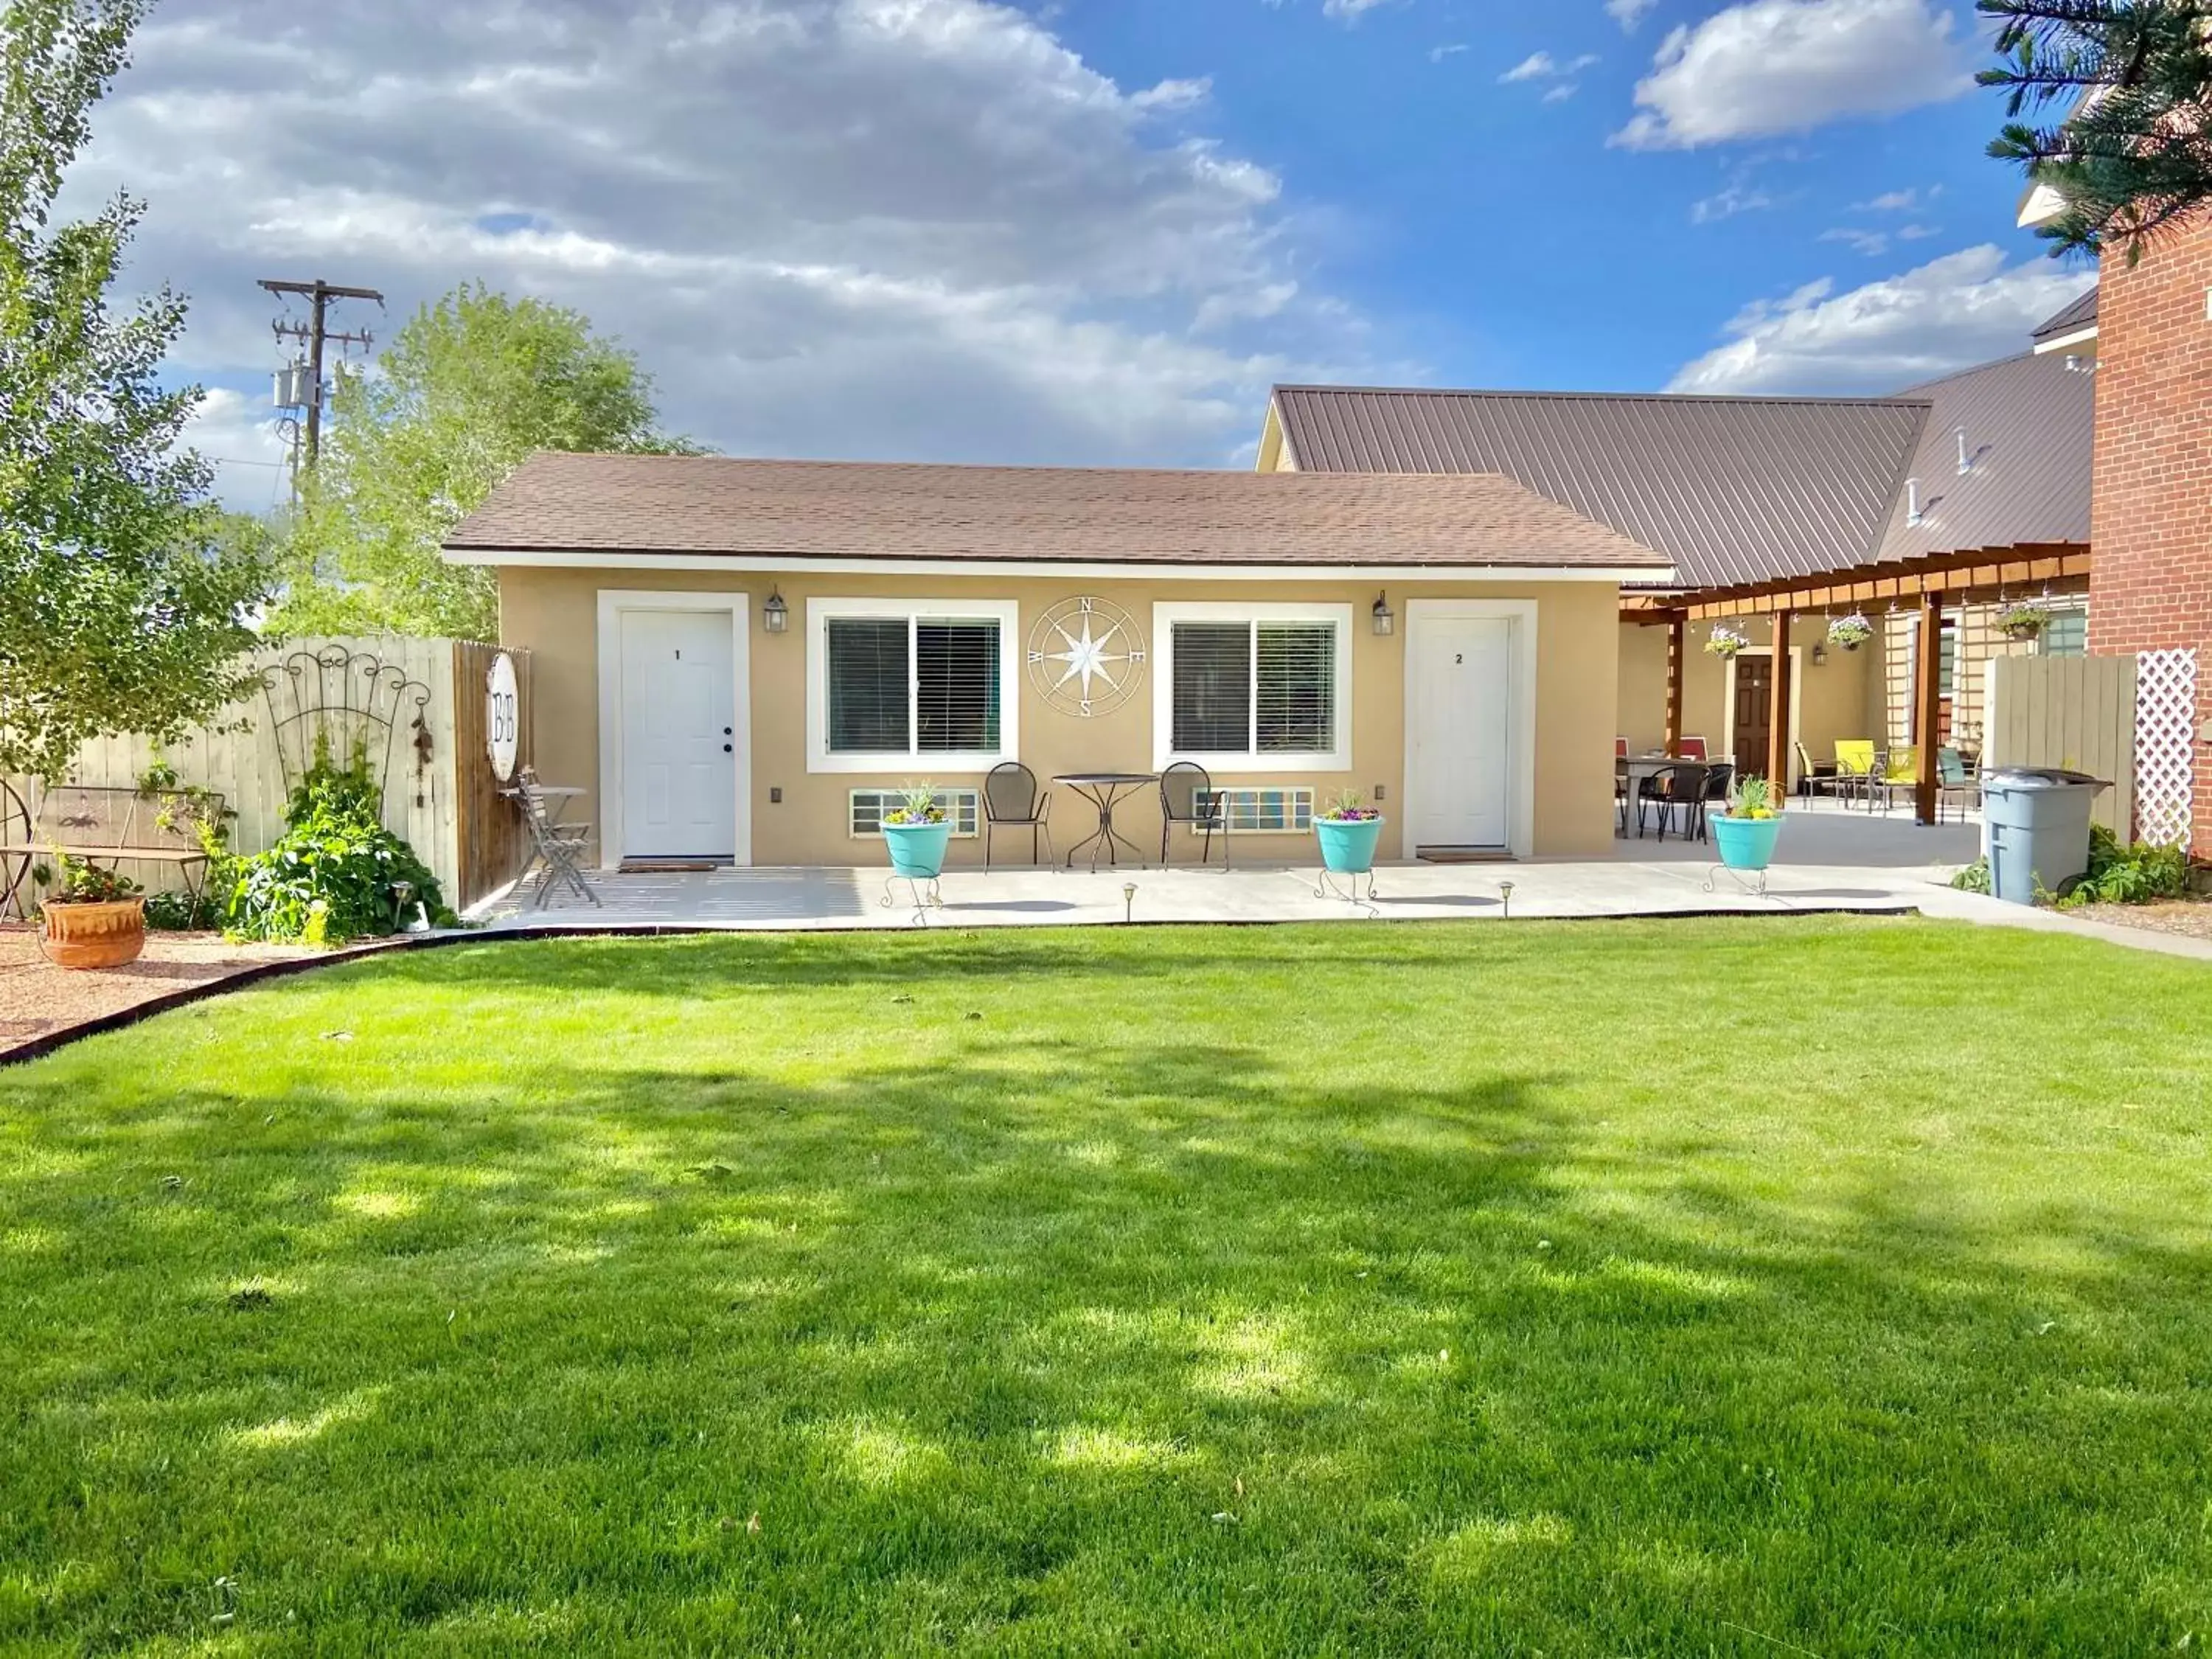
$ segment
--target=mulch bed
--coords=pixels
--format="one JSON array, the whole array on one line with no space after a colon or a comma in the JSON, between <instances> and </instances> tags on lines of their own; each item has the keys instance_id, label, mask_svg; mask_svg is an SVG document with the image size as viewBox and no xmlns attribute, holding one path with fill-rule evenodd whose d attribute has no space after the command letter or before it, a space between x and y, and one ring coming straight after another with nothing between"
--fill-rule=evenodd
<instances>
[{"instance_id":1,"label":"mulch bed","mask_svg":"<svg viewBox=\"0 0 2212 1659\"><path fill-rule=\"evenodd\" d=\"M121 968L94 971L66 971L55 967L43 955L37 929L20 923L0 924L0 1054L76 1024L119 1013L161 996L216 981L270 962L316 954L297 946L228 943L214 933L150 933L141 959Z\"/></svg>"},{"instance_id":2,"label":"mulch bed","mask_svg":"<svg viewBox=\"0 0 2212 1659\"><path fill-rule=\"evenodd\" d=\"M2103 904L2089 906L2068 913L2079 918L2114 925L2198 939L2212 939L2212 901L2200 899L2167 902L2145 905Z\"/></svg>"}]
</instances>

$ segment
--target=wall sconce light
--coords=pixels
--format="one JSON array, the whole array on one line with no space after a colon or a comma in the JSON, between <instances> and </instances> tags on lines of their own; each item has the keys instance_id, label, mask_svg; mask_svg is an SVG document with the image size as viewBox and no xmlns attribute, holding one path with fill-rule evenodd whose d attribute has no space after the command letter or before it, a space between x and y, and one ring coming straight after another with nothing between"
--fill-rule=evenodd
<instances>
[{"instance_id":1,"label":"wall sconce light","mask_svg":"<svg viewBox=\"0 0 2212 1659\"><path fill-rule=\"evenodd\" d=\"M765 633L780 635L787 630L789 607L776 588L772 586L771 593L763 605L763 623Z\"/></svg>"},{"instance_id":2,"label":"wall sconce light","mask_svg":"<svg viewBox=\"0 0 2212 1659\"><path fill-rule=\"evenodd\" d=\"M1388 605L1386 593L1378 592L1378 596L1371 610L1372 629L1376 636L1387 637L1395 633L1395 614Z\"/></svg>"},{"instance_id":3,"label":"wall sconce light","mask_svg":"<svg viewBox=\"0 0 2212 1659\"><path fill-rule=\"evenodd\" d=\"M1811 661L1814 666L1825 665L1827 659L1826 647L1824 642L1816 642L1812 648Z\"/></svg>"}]
</instances>

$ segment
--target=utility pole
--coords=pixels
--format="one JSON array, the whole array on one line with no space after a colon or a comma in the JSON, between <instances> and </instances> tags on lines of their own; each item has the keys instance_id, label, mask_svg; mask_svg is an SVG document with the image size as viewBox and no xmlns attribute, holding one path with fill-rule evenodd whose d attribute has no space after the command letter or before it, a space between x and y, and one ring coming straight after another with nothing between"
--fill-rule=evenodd
<instances>
[{"instance_id":1,"label":"utility pole","mask_svg":"<svg viewBox=\"0 0 2212 1659\"><path fill-rule=\"evenodd\" d=\"M381 308L385 295L374 289L334 285L318 278L309 282L275 279L261 279L259 286L274 295L306 296L311 302L311 319L306 323L282 319L271 324L277 338L306 342L309 353L305 423L305 465L312 471L319 455L325 344L359 345L366 351L374 341L366 330L355 332L331 332L326 326L328 306L334 300L353 299L374 301Z\"/></svg>"}]
</instances>

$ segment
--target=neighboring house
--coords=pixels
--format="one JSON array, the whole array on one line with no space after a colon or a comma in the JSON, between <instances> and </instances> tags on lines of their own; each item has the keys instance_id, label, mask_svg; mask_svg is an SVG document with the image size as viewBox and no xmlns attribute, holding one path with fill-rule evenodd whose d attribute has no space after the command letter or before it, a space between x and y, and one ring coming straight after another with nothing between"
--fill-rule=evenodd
<instances>
[{"instance_id":1,"label":"neighboring house","mask_svg":"<svg viewBox=\"0 0 2212 1659\"><path fill-rule=\"evenodd\" d=\"M1835 399L1504 392L1285 386L1274 392L1261 442L1261 471L1391 473L1498 472L1671 556L1678 576L1666 591L1632 591L1624 598L1618 734L1637 750L1692 734L1750 773L1795 768L1798 747L1824 757L1840 738L1913 743L1923 723L1914 692L1920 629L1932 623L1940 662L1932 720L1942 741L1978 746L1983 659L2012 649L1990 624L2002 603L2046 595L2067 614L2040 649L2081 649L2080 596L2087 572L2093 379L2059 356L2025 355L1882 398ZM1878 647L1847 653L1825 644L1829 618L1863 611L1881 635ZM1751 637L1750 647L1727 663L1700 650L1711 622L1723 619ZM1790 614L1790 659L1778 676L1772 647L1776 614Z\"/></svg>"},{"instance_id":2,"label":"neighboring house","mask_svg":"<svg viewBox=\"0 0 2212 1659\"><path fill-rule=\"evenodd\" d=\"M836 866L881 861L878 816L900 784L921 779L951 788L963 833L972 833L985 773L1017 758L1037 774L1158 770L1182 759L1207 767L1239 834L1260 856L1297 857L1312 811L1346 788L1377 798L1391 819L1386 852L1478 848L1522 856L1595 854L1609 844L1620 586L1669 580L1668 557L1536 492L1496 476L1407 478L912 465L541 453L521 466L447 541L448 559L499 568L502 642L531 650L536 766L545 781L586 787L604 859ZM1062 849L1097 830L1096 812L1060 787L1053 823ZM1160 818L1141 798L1116 817L1121 832L1157 851Z\"/></svg>"}]
</instances>

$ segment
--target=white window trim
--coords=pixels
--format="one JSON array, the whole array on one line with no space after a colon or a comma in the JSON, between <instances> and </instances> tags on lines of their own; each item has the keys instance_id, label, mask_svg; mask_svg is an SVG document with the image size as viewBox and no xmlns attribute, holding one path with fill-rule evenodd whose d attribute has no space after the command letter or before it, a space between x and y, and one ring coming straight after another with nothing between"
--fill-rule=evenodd
<instances>
[{"instance_id":1,"label":"white window trim","mask_svg":"<svg viewBox=\"0 0 2212 1659\"><path fill-rule=\"evenodd\" d=\"M1178 762L1195 763L1210 772L1336 773L1351 769L1352 605L1344 604L1283 602L1162 602L1153 605L1154 763L1157 770ZM1252 751L1181 752L1173 748L1174 624L1194 621L1254 623L1328 622L1335 626L1334 708L1335 730L1331 750L1310 754Z\"/></svg>"},{"instance_id":2,"label":"white window trim","mask_svg":"<svg viewBox=\"0 0 2212 1659\"><path fill-rule=\"evenodd\" d=\"M937 775L983 772L1003 762L1018 758L1020 669L1019 606L1015 601L866 598L813 598L807 601L807 770L812 774L879 773L897 769L927 768ZM1000 747L994 750L920 752L913 750L832 754L828 749L826 628L830 620L892 618L994 620L1000 624ZM914 662L909 655L909 720L910 743Z\"/></svg>"},{"instance_id":3,"label":"white window trim","mask_svg":"<svg viewBox=\"0 0 2212 1659\"><path fill-rule=\"evenodd\" d=\"M1527 860L1534 856L1537 674L1540 611L1538 600L1408 599L1407 607L1403 702L1405 748L1400 808L1406 828L1407 857L1413 856L1413 826L1418 823L1417 806L1424 765L1419 752L1417 623L1426 619L1503 619L1510 623L1510 705L1508 714L1510 793L1506 849L1514 858Z\"/></svg>"},{"instance_id":4,"label":"white window trim","mask_svg":"<svg viewBox=\"0 0 2212 1659\"><path fill-rule=\"evenodd\" d=\"M624 826L622 613L629 611L728 611L732 629L733 730L736 735L734 866L742 868L752 864L751 786L751 722L748 619L750 597L744 591L599 590L597 594L596 629L599 674L599 837L603 870L618 871L624 854Z\"/></svg>"}]
</instances>

